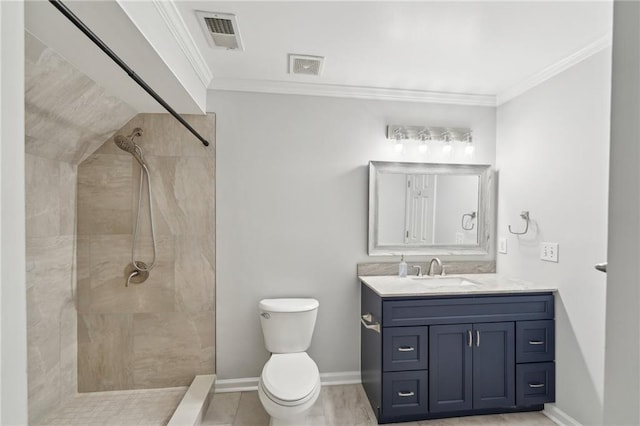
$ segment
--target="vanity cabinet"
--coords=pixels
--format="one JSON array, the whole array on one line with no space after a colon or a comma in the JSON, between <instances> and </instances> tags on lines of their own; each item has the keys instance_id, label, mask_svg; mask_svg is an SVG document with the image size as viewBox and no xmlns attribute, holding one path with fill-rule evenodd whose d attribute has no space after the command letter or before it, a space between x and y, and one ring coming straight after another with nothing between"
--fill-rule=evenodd
<instances>
[{"instance_id":1,"label":"vanity cabinet","mask_svg":"<svg viewBox=\"0 0 640 426\"><path fill-rule=\"evenodd\" d=\"M552 293L396 297L381 297L363 283L361 303L361 362L363 386L379 422L384 423L479 414L542 410L544 403L553 401L555 397L554 332L554 301Z\"/></svg>"}]
</instances>

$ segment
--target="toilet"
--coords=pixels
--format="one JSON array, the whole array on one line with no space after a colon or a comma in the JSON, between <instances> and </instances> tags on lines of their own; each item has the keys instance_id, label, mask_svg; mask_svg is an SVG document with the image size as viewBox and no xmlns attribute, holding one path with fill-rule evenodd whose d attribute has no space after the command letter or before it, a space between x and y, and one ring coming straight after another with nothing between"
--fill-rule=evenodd
<instances>
[{"instance_id":1,"label":"toilet","mask_svg":"<svg viewBox=\"0 0 640 426\"><path fill-rule=\"evenodd\" d=\"M271 416L270 425L274 426L285 425L303 426L306 422L306 415L318 398L321 388L319 371L315 363L306 352L310 345L314 329L319 303L315 298L283 298L281 299L264 299L259 302L260 319L266 348L271 354L261 373L258 389L259 398L265 410Z\"/></svg>"}]
</instances>

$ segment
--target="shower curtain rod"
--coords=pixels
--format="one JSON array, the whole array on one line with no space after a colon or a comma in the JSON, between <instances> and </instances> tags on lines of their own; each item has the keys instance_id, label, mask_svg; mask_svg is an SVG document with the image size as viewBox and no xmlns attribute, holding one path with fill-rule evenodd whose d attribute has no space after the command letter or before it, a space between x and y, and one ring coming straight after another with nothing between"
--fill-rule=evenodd
<instances>
[{"instance_id":1,"label":"shower curtain rod","mask_svg":"<svg viewBox=\"0 0 640 426\"><path fill-rule=\"evenodd\" d=\"M55 7L95 44L120 67L141 87L161 105L206 146L211 144L203 137L179 114L143 80L119 57L94 33L69 9L59 0L48 0Z\"/></svg>"}]
</instances>

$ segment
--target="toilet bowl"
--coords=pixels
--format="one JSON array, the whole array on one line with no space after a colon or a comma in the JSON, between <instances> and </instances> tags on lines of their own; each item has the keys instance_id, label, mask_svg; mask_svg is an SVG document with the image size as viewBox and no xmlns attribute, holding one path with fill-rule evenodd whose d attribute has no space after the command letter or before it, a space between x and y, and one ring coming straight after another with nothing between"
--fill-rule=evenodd
<instances>
[{"instance_id":1,"label":"toilet bowl","mask_svg":"<svg viewBox=\"0 0 640 426\"><path fill-rule=\"evenodd\" d=\"M306 354L306 352L289 354L273 354L264 367L259 382L258 392L261 403L271 418L271 425L304 425L305 416L317 400L321 389L319 372L315 362Z\"/></svg>"},{"instance_id":2,"label":"toilet bowl","mask_svg":"<svg viewBox=\"0 0 640 426\"><path fill-rule=\"evenodd\" d=\"M259 398L265 410L270 416L270 426L288 425L303 426L307 421L307 415L319 396L321 388L320 377L317 366L306 352L310 344L319 303L314 299L265 299L260 302L259 307L264 338L266 347L272 354L263 368L259 382L258 390Z\"/></svg>"}]
</instances>

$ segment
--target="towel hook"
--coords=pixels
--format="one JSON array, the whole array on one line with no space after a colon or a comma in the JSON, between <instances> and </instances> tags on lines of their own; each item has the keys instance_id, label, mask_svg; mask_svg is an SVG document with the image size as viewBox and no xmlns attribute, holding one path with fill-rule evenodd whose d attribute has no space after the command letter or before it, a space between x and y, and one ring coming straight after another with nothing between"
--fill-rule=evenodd
<instances>
[{"instance_id":1,"label":"towel hook","mask_svg":"<svg viewBox=\"0 0 640 426\"><path fill-rule=\"evenodd\" d=\"M472 220L476 218L477 213L474 211L470 213L466 213L462 215L461 226L463 230L467 230L467 231L475 229L474 228L475 224ZM469 219L467 223L470 224L470 227L465 226L465 217L469 217Z\"/></svg>"},{"instance_id":2,"label":"towel hook","mask_svg":"<svg viewBox=\"0 0 640 426\"><path fill-rule=\"evenodd\" d=\"M520 215L520 216L524 221L525 219L526 224L525 228L523 232L516 232L512 231L511 226L510 224L508 227L509 232L515 235L523 235L527 233L528 232L530 216L529 215L529 211L522 211Z\"/></svg>"}]
</instances>

